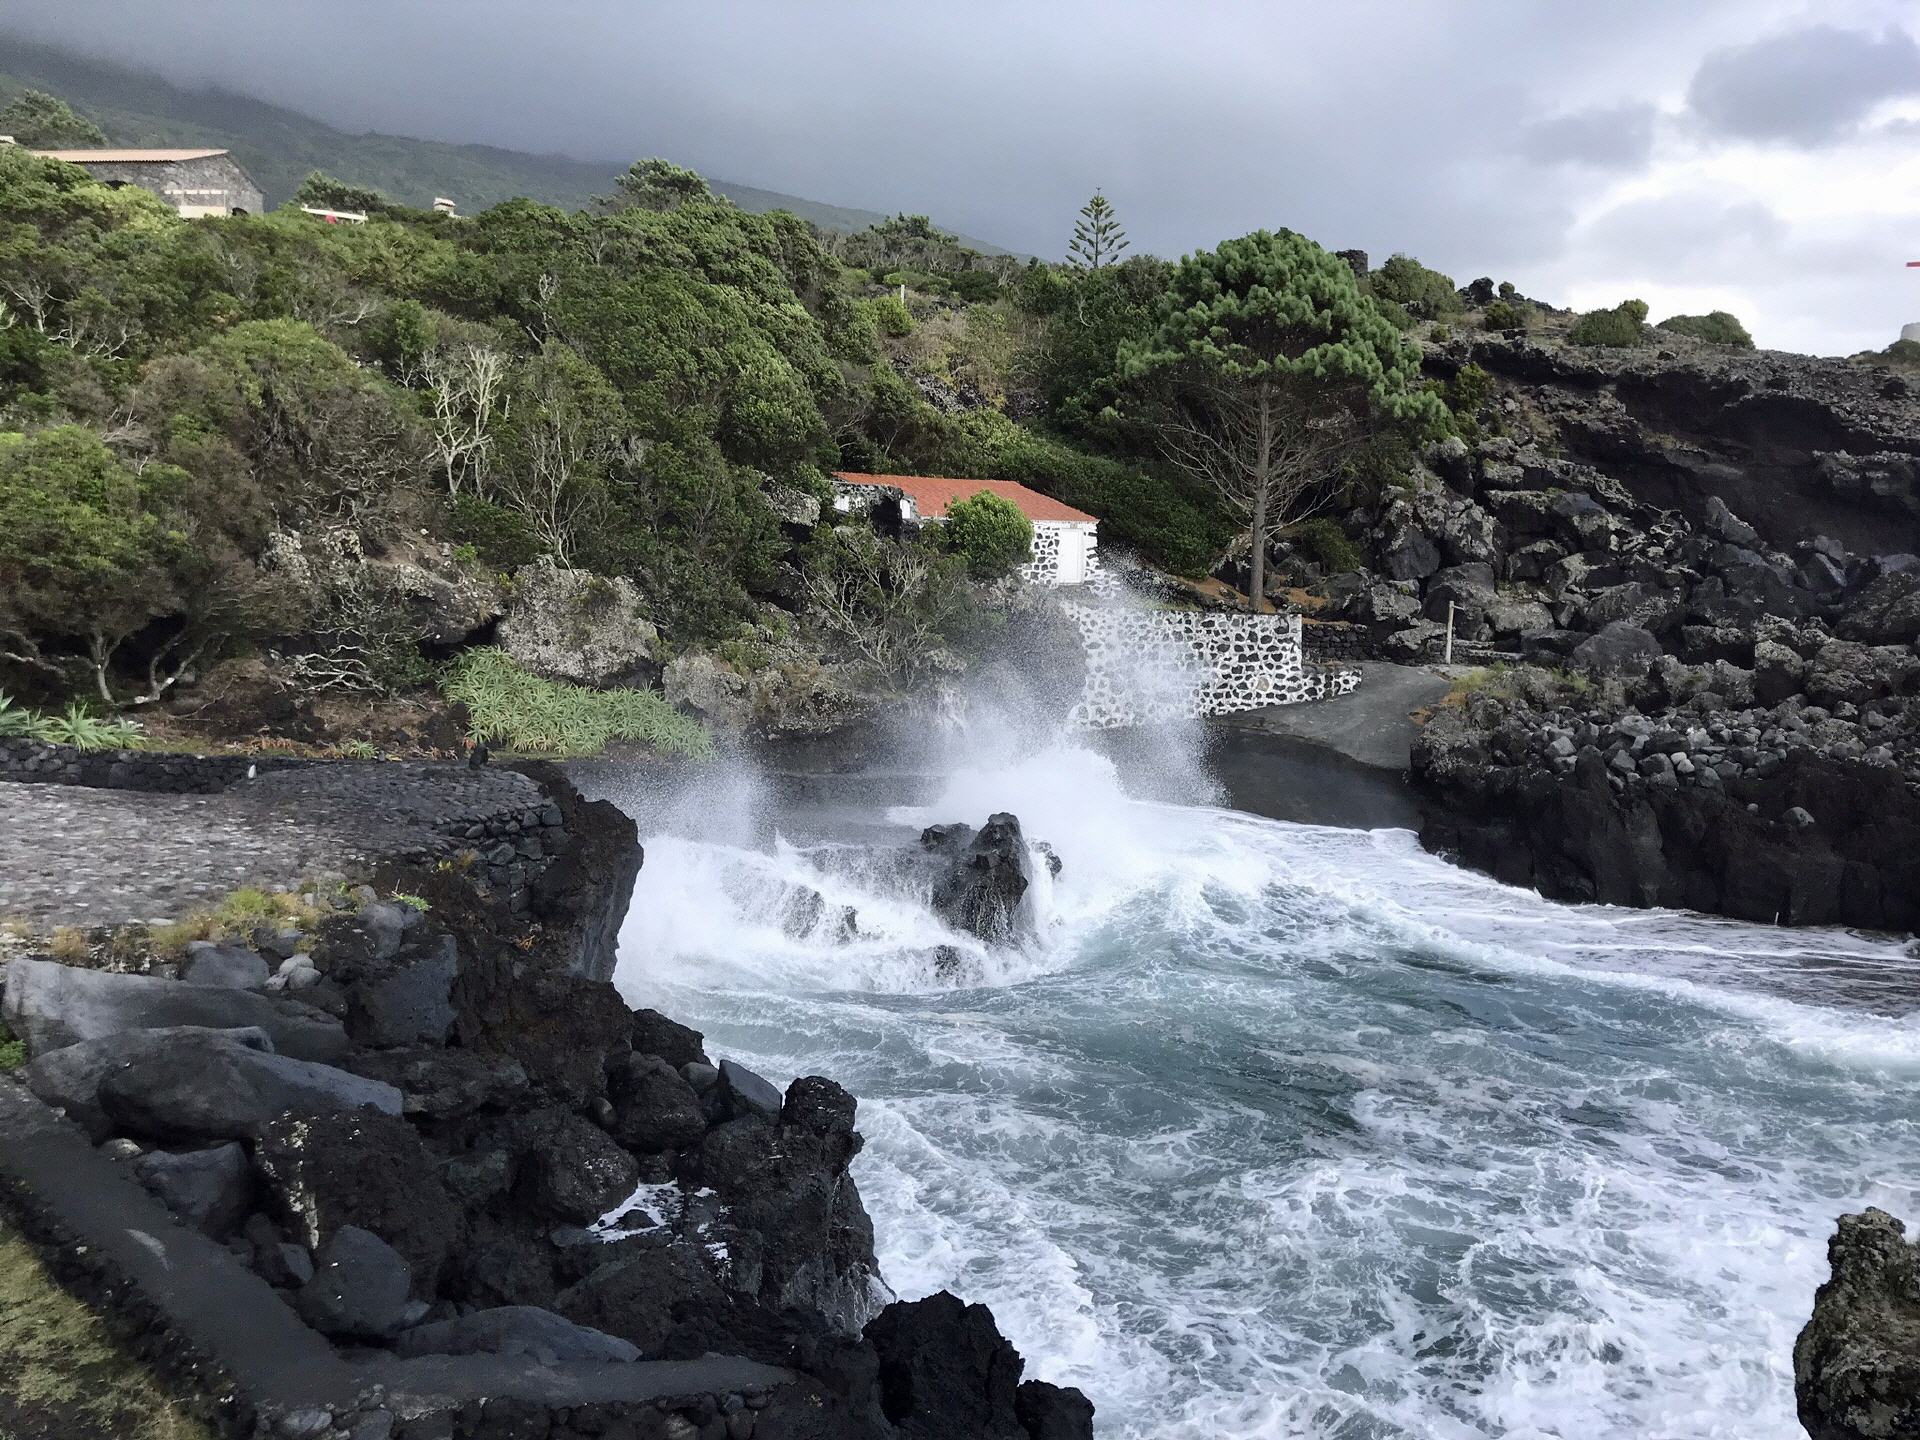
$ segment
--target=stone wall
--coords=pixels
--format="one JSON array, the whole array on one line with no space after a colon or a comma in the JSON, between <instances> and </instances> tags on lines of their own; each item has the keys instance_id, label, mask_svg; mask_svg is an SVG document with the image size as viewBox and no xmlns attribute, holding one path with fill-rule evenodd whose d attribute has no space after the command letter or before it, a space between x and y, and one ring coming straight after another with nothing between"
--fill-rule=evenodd
<instances>
[{"instance_id":1,"label":"stone wall","mask_svg":"<svg viewBox=\"0 0 1920 1440\"><path fill-rule=\"evenodd\" d=\"M216 794L251 775L327 763L299 756L216 756L124 750L84 751L68 746L21 740L0 741L0 781L182 794Z\"/></svg>"},{"instance_id":2,"label":"stone wall","mask_svg":"<svg viewBox=\"0 0 1920 1440\"><path fill-rule=\"evenodd\" d=\"M1367 626L1342 621L1306 621L1302 628L1305 649L1310 662L1332 660L1351 661L1378 659L1379 646Z\"/></svg>"},{"instance_id":3,"label":"stone wall","mask_svg":"<svg viewBox=\"0 0 1920 1440\"><path fill-rule=\"evenodd\" d=\"M265 212L265 199L260 189L229 154L221 153L173 161L88 161L84 166L93 178L112 187L131 186L148 190L169 203L189 219L210 215L244 214L257 215Z\"/></svg>"},{"instance_id":4,"label":"stone wall","mask_svg":"<svg viewBox=\"0 0 1920 1440\"><path fill-rule=\"evenodd\" d=\"M1072 724L1091 729L1119 728L1329 698L1356 690L1361 678L1356 670L1313 666L1306 663L1299 616L1140 611L1071 605L1067 609L1080 629L1089 664L1082 697L1069 716Z\"/></svg>"}]
</instances>

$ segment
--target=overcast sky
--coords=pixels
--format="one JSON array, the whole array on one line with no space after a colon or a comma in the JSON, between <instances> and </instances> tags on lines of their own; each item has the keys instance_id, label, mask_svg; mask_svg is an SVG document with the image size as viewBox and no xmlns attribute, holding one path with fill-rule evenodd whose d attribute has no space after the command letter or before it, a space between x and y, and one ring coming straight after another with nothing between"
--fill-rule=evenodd
<instances>
[{"instance_id":1,"label":"overcast sky","mask_svg":"<svg viewBox=\"0 0 1920 1440\"><path fill-rule=\"evenodd\" d=\"M0 0L0 22L36 38L279 101L340 125L621 160L657 153L726 179L868 209L920 211L1010 248L1059 257L1086 194L1103 186L1139 248L1173 256L1258 227L1290 226L1331 247L1410 252L1456 276L1511 279L1530 295L1585 308L1639 295L1661 316L1723 307L1742 315L1763 345L1833 354L1886 345L1920 310L1920 205L1920 7L1911 0L1345 0L1338 4L1216 0L696 0L674 5L609 0Z\"/></svg>"}]
</instances>

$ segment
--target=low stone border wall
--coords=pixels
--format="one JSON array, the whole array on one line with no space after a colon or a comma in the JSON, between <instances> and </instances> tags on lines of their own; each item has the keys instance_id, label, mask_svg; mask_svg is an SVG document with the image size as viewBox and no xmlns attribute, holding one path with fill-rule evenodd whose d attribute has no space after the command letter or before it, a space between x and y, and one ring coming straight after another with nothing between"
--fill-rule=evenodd
<instances>
[{"instance_id":1,"label":"low stone border wall","mask_svg":"<svg viewBox=\"0 0 1920 1440\"><path fill-rule=\"evenodd\" d=\"M132 750L83 751L70 746L23 740L0 741L0 781L68 785L179 794L215 794L252 775L331 762L296 756L216 756Z\"/></svg>"},{"instance_id":2,"label":"low stone border wall","mask_svg":"<svg viewBox=\"0 0 1920 1440\"><path fill-rule=\"evenodd\" d=\"M1305 649L1310 661L1358 661L1379 659L1379 645L1367 626L1345 621L1317 621L1309 619L1303 622L1302 632Z\"/></svg>"}]
</instances>

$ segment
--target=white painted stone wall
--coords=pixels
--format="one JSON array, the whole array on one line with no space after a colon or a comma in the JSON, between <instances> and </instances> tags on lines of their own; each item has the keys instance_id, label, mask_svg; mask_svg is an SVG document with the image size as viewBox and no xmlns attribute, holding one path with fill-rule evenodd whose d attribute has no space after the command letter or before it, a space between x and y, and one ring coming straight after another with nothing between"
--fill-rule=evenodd
<instances>
[{"instance_id":1,"label":"white painted stone wall","mask_svg":"<svg viewBox=\"0 0 1920 1440\"><path fill-rule=\"evenodd\" d=\"M1300 616L1130 610L1069 604L1067 610L1080 629L1089 667L1082 696L1070 714L1070 723L1089 729L1119 728L1328 698L1358 689L1360 672L1345 668L1319 669L1306 665Z\"/></svg>"},{"instance_id":2,"label":"white painted stone wall","mask_svg":"<svg viewBox=\"0 0 1920 1440\"><path fill-rule=\"evenodd\" d=\"M1021 577L1031 583L1046 585L1075 585L1091 580L1098 572L1097 525L1092 522L1035 521L1031 560L1017 570Z\"/></svg>"}]
</instances>

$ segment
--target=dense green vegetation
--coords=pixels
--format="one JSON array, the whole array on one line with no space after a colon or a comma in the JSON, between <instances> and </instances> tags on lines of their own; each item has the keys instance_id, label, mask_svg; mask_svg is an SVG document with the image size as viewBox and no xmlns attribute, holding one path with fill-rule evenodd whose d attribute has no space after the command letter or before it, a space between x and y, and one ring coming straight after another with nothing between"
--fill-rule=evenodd
<instances>
[{"instance_id":1,"label":"dense green vegetation","mask_svg":"<svg viewBox=\"0 0 1920 1440\"><path fill-rule=\"evenodd\" d=\"M941 537L950 548L965 560L969 575L980 581L1002 578L1031 556L1034 527L1016 505L994 493L982 492L950 504Z\"/></svg>"},{"instance_id":2,"label":"dense green vegetation","mask_svg":"<svg viewBox=\"0 0 1920 1440\"><path fill-rule=\"evenodd\" d=\"M658 694L636 689L595 690L541 679L524 671L501 649L485 647L467 651L450 669L441 684L446 696L467 706L474 736L510 750L563 757L597 755L613 740L641 743L667 754L698 758L711 754L711 740L698 722L675 712Z\"/></svg>"},{"instance_id":3,"label":"dense green vegetation","mask_svg":"<svg viewBox=\"0 0 1920 1440\"><path fill-rule=\"evenodd\" d=\"M1714 311L1704 315L1676 315L1658 323L1655 329L1691 336L1710 343L1748 349L1755 348L1752 336L1737 317L1727 311Z\"/></svg>"},{"instance_id":4,"label":"dense green vegetation","mask_svg":"<svg viewBox=\"0 0 1920 1440\"><path fill-rule=\"evenodd\" d=\"M1567 334L1568 342L1577 346L1624 348L1648 344L1646 321L1650 309L1644 301L1628 300L1613 308L1586 312L1579 316Z\"/></svg>"},{"instance_id":5,"label":"dense green vegetation","mask_svg":"<svg viewBox=\"0 0 1920 1440\"><path fill-rule=\"evenodd\" d=\"M1325 497L1382 470L1443 413L1391 308L1445 314L1452 282L1401 255L1366 280L1301 236L1260 234L1179 264L1131 255L1113 209L1097 195L1080 217L1077 263L1049 265L982 253L920 216L897 216L852 234L823 231L790 212L749 213L683 166L643 159L577 211L517 198L462 219L400 205L355 179L315 170L300 185L302 200L368 214L367 224L325 225L291 207L263 216L184 221L156 198L14 148L0 153L0 682L46 711L81 695L104 711L153 703L232 655L264 654L296 688L396 692L423 688L482 626L425 618L434 594L509 595L514 570L542 560L634 582L659 628L663 652L760 645L772 633L905 684L981 627L966 582L1000 576L1028 551L1030 526L994 502L961 508L948 551L815 533L790 518L826 496L832 469L1014 479L1101 517L1103 545L1192 576L1208 573L1251 518L1239 498L1164 442L1169 413L1196 418L1196 365L1213 388L1257 380L1312 442L1295 479ZM580 698L516 688L513 702L583 726L653 726L650 714L577 719ZM497 656L456 669L453 684L509 689ZM1252 517L1265 535L1306 511L1287 503ZM33 100L48 125L87 123ZM1227 340L1189 332L1203 312Z\"/></svg>"}]
</instances>

